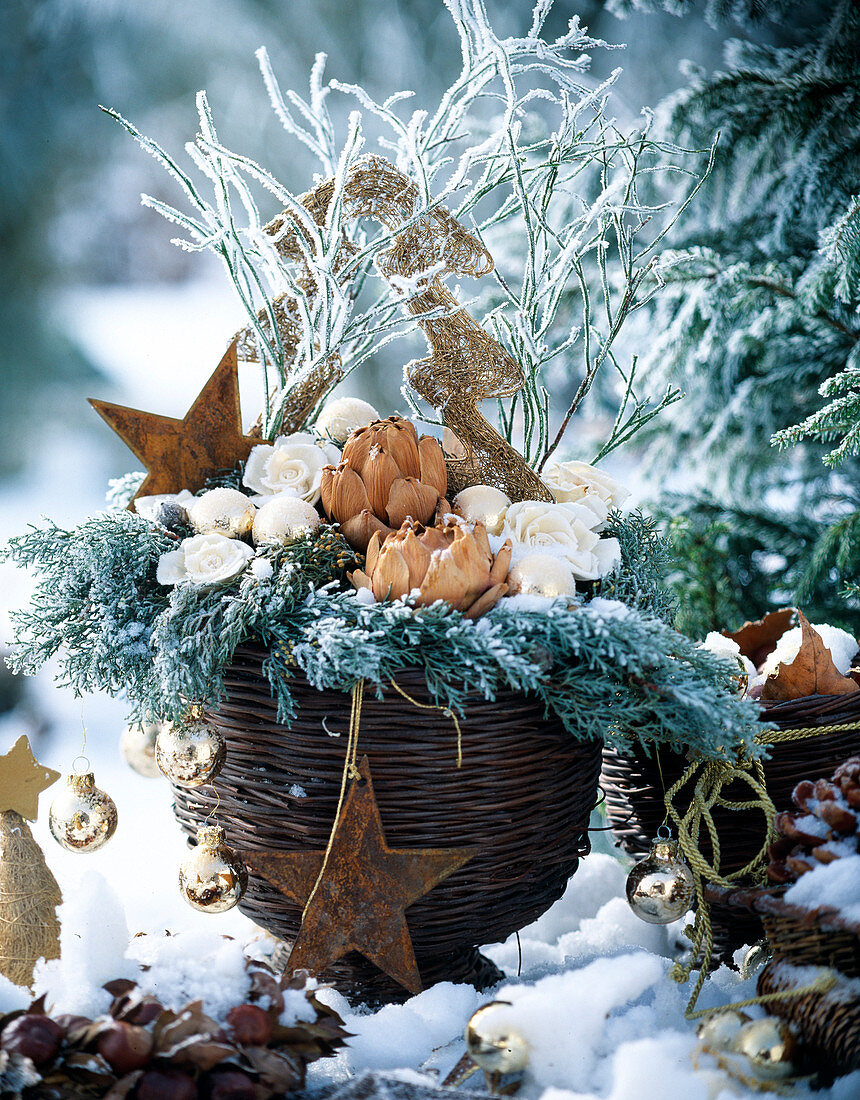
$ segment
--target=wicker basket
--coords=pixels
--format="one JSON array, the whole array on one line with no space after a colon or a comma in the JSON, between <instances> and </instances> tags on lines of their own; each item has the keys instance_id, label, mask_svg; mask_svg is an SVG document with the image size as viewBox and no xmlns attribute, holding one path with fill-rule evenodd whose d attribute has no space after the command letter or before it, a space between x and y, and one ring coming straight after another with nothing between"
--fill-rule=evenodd
<instances>
[{"instance_id":1,"label":"wicker basket","mask_svg":"<svg viewBox=\"0 0 860 1100\"><path fill-rule=\"evenodd\" d=\"M767 994L808 985L810 980L809 967L826 967L838 972L837 986L825 993L809 993L774 1001L767 1005L767 1011L796 1024L809 1064L803 1067L805 1072L817 1072L825 1077L848 1073L860 1068L860 995L856 979L860 978L860 924L850 921L834 910L824 907L809 909L788 904L784 899L785 886L759 890L709 891L733 911L756 914L763 923L772 957L758 979L758 994Z\"/></svg>"},{"instance_id":2,"label":"wicker basket","mask_svg":"<svg viewBox=\"0 0 860 1100\"><path fill-rule=\"evenodd\" d=\"M664 818L663 790L668 788L686 771L687 758L668 752L649 757L640 748L624 755L605 749L601 779L609 821L617 844L633 857L642 859L649 851L651 842ZM763 763L767 788L777 810L791 809L791 793L798 782L810 776L829 775L844 759L860 751L860 728L774 745L769 750L770 758ZM860 722L860 692L839 696L811 696L787 702L762 705L762 717L782 730ZM743 868L762 847L764 819L760 811L730 811L717 808L713 815L720 836L721 869L726 874ZM715 963L729 962L737 947L762 939L763 932L760 915L747 910L729 909L717 901L712 906ZM749 787L738 781L725 789L726 798L749 798ZM704 858L712 858L707 838L701 837Z\"/></svg>"},{"instance_id":3,"label":"wicker basket","mask_svg":"<svg viewBox=\"0 0 860 1100\"><path fill-rule=\"evenodd\" d=\"M491 702L474 695L461 722L463 763L457 768L457 734L452 721L437 709L421 710L390 688L381 700L366 687L357 752L368 755L387 843L402 848L477 846L480 854L410 907L406 915L424 986L443 979L491 984L501 973L479 956L476 945L500 941L538 917L561 896L581 857L588 853L588 817L597 800L602 744L574 741L557 720L546 720L538 700L507 691ZM224 677L225 693L218 711L206 717L227 739L227 761L215 785L221 801L216 813L231 845L240 850L324 850L332 827L343 770L350 710L350 694L317 691L299 674L291 685L298 715L288 726L277 722L275 701L262 671L265 649L241 646ZM259 925L290 942L300 927L301 911L258 875L253 875L240 908ZM403 999L406 992L354 953L322 975L345 992L378 1001ZM175 787L175 813L190 835L215 805L213 789L189 790ZM422 672L411 668L397 674L397 684L419 703L433 704Z\"/></svg>"}]
</instances>

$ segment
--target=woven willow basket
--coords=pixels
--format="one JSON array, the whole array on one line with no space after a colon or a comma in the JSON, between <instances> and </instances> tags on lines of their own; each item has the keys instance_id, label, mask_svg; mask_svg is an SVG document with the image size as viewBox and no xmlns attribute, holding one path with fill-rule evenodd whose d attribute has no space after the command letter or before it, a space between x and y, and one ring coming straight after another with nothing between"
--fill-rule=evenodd
<instances>
[{"instance_id":1,"label":"woven willow basket","mask_svg":"<svg viewBox=\"0 0 860 1100\"><path fill-rule=\"evenodd\" d=\"M732 910L756 914L763 921L772 959L759 975L758 994L767 994L808 985L810 980L809 967L825 967L838 972L837 986L825 993L808 993L773 1001L766 1006L766 1011L794 1023L802 1040L808 1064L803 1072L817 1072L827 1078L860 1069L860 941L860 924L849 920L835 910L825 907L810 909L789 904L784 900L785 886L770 889L721 891L724 904Z\"/></svg>"},{"instance_id":2,"label":"woven willow basket","mask_svg":"<svg viewBox=\"0 0 860 1100\"><path fill-rule=\"evenodd\" d=\"M390 688L381 701L369 686L363 700L357 755L368 755L387 843L396 848L477 846L480 854L408 908L407 920L423 984L449 980L491 985L501 973L478 953L477 945L501 941L540 916L561 894L589 847L587 826L597 799L602 743L574 741L558 720L546 720L539 700L505 690L494 702L470 696L462 729L462 767L457 767L457 734L452 720L437 709L421 710ZM333 825L344 764L351 702L349 693L316 690L299 674L291 684L298 716L288 725L278 723L269 683L262 671L265 649L248 646L239 648L225 676L225 697L207 719L227 741L227 760L215 784L220 801L216 814L232 847L239 850L324 851ZM252 874L240 909L258 924L289 943L300 929L301 910L260 877ZM405 999L405 991L355 953L320 976L350 995L377 1001ZM190 790L174 787L176 816L189 836L216 805L212 788ZM412 668L397 674L397 684L420 704L434 704L422 673Z\"/></svg>"},{"instance_id":3,"label":"woven willow basket","mask_svg":"<svg viewBox=\"0 0 860 1100\"><path fill-rule=\"evenodd\" d=\"M781 730L807 728L856 722L859 728L773 745L763 766L768 792L778 811L792 809L791 794L798 782L811 776L829 776L847 757L860 753L860 692L839 696L810 696L787 702L762 705L762 719L773 723ZM665 816L663 793L682 775L689 763L684 756L666 752L649 757L640 749L622 755L608 748L604 752L601 780L608 817L617 844L637 860L648 854L651 842ZM760 811L729 811L716 808L714 817L720 840L722 872L728 873L740 870L758 853L764 840L764 817ZM755 911L726 907L719 902L713 902L711 916L714 934L714 962L730 962L733 952L742 945L754 943L763 937L761 918ZM749 798L749 787L738 781L725 789L725 796L739 800ZM706 836L702 836L702 853L710 861L712 852Z\"/></svg>"}]
</instances>

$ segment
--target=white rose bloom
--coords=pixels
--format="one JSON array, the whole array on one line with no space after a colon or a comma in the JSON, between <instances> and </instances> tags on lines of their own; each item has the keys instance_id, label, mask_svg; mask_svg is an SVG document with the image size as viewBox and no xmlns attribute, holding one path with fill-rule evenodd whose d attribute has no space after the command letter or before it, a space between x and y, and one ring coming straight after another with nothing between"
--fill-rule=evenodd
<instances>
[{"instance_id":1,"label":"white rose bloom","mask_svg":"<svg viewBox=\"0 0 860 1100\"><path fill-rule=\"evenodd\" d=\"M337 447L329 443L320 443L309 433L300 432L277 438L273 444L261 444L254 447L249 455L242 481L258 495L251 500L259 506L278 493L288 492L314 505L320 498L321 471L325 465L339 463L341 455Z\"/></svg>"},{"instance_id":2,"label":"white rose bloom","mask_svg":"<svg viewBox=\"0 0 860 1100\"><path fill-rule=\"evenodd\" d=\"M341 397L327 402L316 421L315 427L320 436L326 436L342 445L356 429L366 426L381 417L378 411L367 402L359 398Z\"/></svg>"},{"instance_id":3,"label":"white rose bloom","mask_svg":"<svg viewBox=\"0 0 860 1100\"><path fill-rule=\"evenodd\" d=\"M162 554L158 563L156 576L159 583L169 585L186 582L204 585L214 585L223 584L237 577L245 568L248 562L254 555L252 548L242 542L217 533L194 535L182 541L178 549Z\"/></svg>"},{"instance_id":4,"label":"white rose bloom","mask_svg":"<svg viewBox=\"0 0 860 1100\"><path fill-rule=\"evenodd\" d=\"M623 487L609 474L581 461L570 461L562 463L555 463L542 473L542 479L558 503L580 502L589 506L599 516L605 510L599 522L604 523L610 509L620 507L630 495L630 491Z\"/></svg>"},{"instance_id":5,"label":"white rose bloom","mask_svg":"<svg viewBox=\"0 0 860 1100\"><path fill-rule=\"evenodd\" d=\"M567 560L575 577L580 580L595 580L609 572L620 557L620 549L616 539L601 540L593 529L594 513L581 503L548 503L540 501L524 501L511 505L507 510L501 534L502 538L510 537L514 546L514 561L521 557L525 549L546 551Z\"/></svg>"}]
</instances>

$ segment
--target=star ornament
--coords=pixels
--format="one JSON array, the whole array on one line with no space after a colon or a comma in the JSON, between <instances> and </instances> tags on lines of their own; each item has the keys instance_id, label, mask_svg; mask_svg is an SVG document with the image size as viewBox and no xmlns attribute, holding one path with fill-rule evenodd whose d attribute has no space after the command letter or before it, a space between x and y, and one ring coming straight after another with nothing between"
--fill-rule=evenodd
<instances>
[{"instance_id":1,"label":"star ornament","mask_svg":"<svg viewBox=\"0 0 860 1100\"><path fill-rule=\"evenodd\" d=\"M335 830L327 862L324 852L243 852L245 863L295 903L307 907L287 964L291 971L304 969L315 975L354 949L412 993L421 992L422 985L404 910L476 855L478 848L428 849L392 849L387 846L371 778L369 763L365 755L359 767L361 778L351 785Z\"/></svg>"},{"instance_id":2,"label":"star ornament","mask_svg":"<svg viewBox=\"0 0 860 1100\"><path fill-rule=\"evenodd\" d=\"M35 821L38 814L38 798L41 793L59 779L61 773L42 766L35 760L27 737L23 734L5 755L0 756L0 811L14 811L27 820Z\"/></svg>"},{"instance_id":3,"label":"star ornament","mask_svg":"<svg viewBox=\"0 0 860 1100\"><path fill-rule=\"evenodd\" d=\"M134 409L91 398L90 404L123 440L145 466L149 473L134 497L200 489L208 477L220 470L232 468L237 462L247 458L251 449L261 440L246 436L242 433L236 345L234 341L184 417L179 419Z\"/></svg>"}]
</instances>

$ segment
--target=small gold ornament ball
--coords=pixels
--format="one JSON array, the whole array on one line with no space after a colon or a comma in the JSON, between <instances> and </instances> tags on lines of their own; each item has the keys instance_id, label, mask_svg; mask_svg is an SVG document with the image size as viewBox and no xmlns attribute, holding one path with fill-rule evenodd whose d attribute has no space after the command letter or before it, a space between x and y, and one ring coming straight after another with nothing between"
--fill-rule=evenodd
<instances>
[{"instance_id":1,"label":"small gold ornament ball","mask_svg":"<svg viewBox=\"0 0 860 1100\"><path fill-rule=\"evenodd\" d=\"M669 924L683 917L692 902L694 894L694 880L689 867L679 856L677 843L672 840L657 839L653 844L650 854L631 869L626 882L626 893L628 902L636 915L645 922L655 924Z\"/></svg>"},{"instance_id":2,"label":"small gold ornament ball","mask_svg":"<svg viewBox=\"0 0 860 1100\"><path fill-rule=\"evenodd\" d=\"M120 751L125 761L133 771L146 778L158 778L161 774L156 761L155 754L156 739L162 726L154 722L128 725L122 733L120 740Z\"/></svg>"},{"instance_id":3,"label":"small gold ornament ball","mask_svg":"<svg viewBox=\"0 0 860 1100\"><path fill-rule=\"evenodd\" d=\"M478 1009L469 1020L465 1032L467 1051L474 1062L489 1075L496 1076L519 1072L525 1069L529 1060L529 1046L525 1039L512 1025L510 1002L492 1001Z\"/></svg>"},{"instance_id":4,"label":"small gold ornament ball","mask_svg":"<svg viewBox=\"0 0 860 1100\"><path fill-rule=\"evenodd\" d=\"M760 1076L769 1080L779 1080L793 1075L795 1071L794 1060L797 1048L797 1040L789 1025L785 1021L773 1016L768 1016L746 1024L739 1030L732 1043L732 1050L745 1056Z\"/></svg>"},{"instance_id":5,"label":"small gold ornament ball","mask_svg":"<svg viewBox=\"0 0 860 1100\"><path fill-rule=\"evenodd\" d=\"M219 533L234 539L242 539L251 532L256 513L256 508L249 498L237 490L229 488L217 488L205 492L188 507L189 519L197 534Z\"/></svg>"},{"instance_id":6,"label":"small gold ornament ball","mask_svg":"<svg viewBox=\"0 0 860 1100\"><path fill-rule=\"evenodd\" d=\"M697 1035L701 1043L712 1050L718 1051L728 1049L732 1044L741 1028L751 1020L747 1014L737 1010L726 1011L717 1011L703 1019L697 1029Z\"/></svg>"},{"instance_id":7,"label":"small gold ornament ball","mask_svg":"<svg viewBox=\"0 0 860 1100\"><path fill-rule=\"evenodd\" d=\"M51 805L49 815L49 829L54 838L65 850L81 853L93 852L102 847L114 834L118 819L116 805L109 795L95 786L93 772L68 776L66 788L56 796Z\"/></svg>"},{"instance_id":8,"label":"small gold ornament ball","mask_svg":"<svg viewBox=\"0 0 860 1100\"><path fill-rule=\"evenodd\" d=\"M321 522L319 514L312 505L300 498L284 493L274 497L259 508L253 523L252 538L254 545L275 544L288 545L317 529Z\"/></svg>"},{"instance_id":9,"label":"small gold ornament ball","mask_svg":"<svg viewBox=\"0 0 860 1100\"><path fill-rule=\"evenodd\" d=\"M575 596L576 592L575 580L569 566L558 558L546 553L533 553L524 556L510 570L507 580L510 595L534 595L552 598L563 596Z\"/></svg>"},{"instance_id":10,"label":"small gold ornament ball","mask_svg":"<svg viewBox=\"0 0 860 1100\"><path fill-rule=\"evenodd\" d=\"M179 866L179 885L183 899L196 910L207 913L222 913L234 907L241 899L247 886L248 872L244 864L226 844L224 829L220 826L201 826L197 831L197 846L189 859Z\"/></svg>"},{"instance_id":11,"label":"small gold ornament ball","mask_svg":"<svg viewBox=\"0 0 860 1100\"><path fill-rule=\"evenodd\" d=\"M226 744L220 732L198 718L185 722L163 727L158 734L156 745L156 759L159 770L172 782L180 786L193 787L202 786L215 778L220 771L226 755Z\"/></svg>"}]
</instances>

